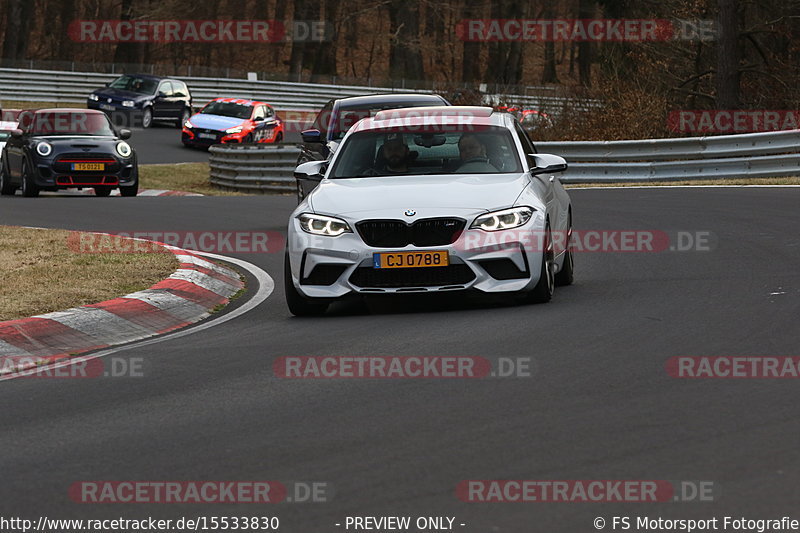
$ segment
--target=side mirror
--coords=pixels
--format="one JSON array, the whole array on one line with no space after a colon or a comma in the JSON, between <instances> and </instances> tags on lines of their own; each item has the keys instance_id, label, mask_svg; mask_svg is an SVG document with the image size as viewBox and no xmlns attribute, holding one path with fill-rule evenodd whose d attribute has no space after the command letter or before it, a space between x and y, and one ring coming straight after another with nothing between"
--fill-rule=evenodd
<instances>
[{"instance_id":1,"label":"side mirror","mask_svg":"<svg viewBox=\"0 0 800 533\"><path fill-rule=\"evenodd\" d=\"M23 136L23 132L21 129L17 128L14 129L10 131L11 135L14 138L20 138Z\"/></svg>"},{"instance_id":2,"label":"side mirror","mask_svg":"<svg viewBox=\"0 0 800 533\"><path fill-rule=\"evenodd\" d=\"M309 162L303 163L296 167L294 174L295 179L308 179L318 181L322 180L327 169L328 161L311 161Z\"/></svg>"},{"instance_id":3,"label":"side mirror","mask_svg":"<svg viewBox=\"0 0 800 533\"><path fill-rule=\"evenodd\" d=\"M163 91L158 91L157 96L159 98L166 98L167 96L165 92Z\"/></svg>"},{"instance_id":4,"label":"side mirror","mask_svg":"<svg viewBox=\"0 0 800 533\"><path fill-rule=\"evenodd\" d=\"M131 130L127 129L120 129L119 132L119 138L122 140L126 140L130 138L131 136Z\"/></svg>"},{"instance_id":5,"label":"side mirror","mask_svg":"<svg viewBox=\"0 0 800 533\"><path fill-rule=\"evenodd\" d=\"M551 174L563 172L568 169L568 165L565 159L556 155L546 154L528 154L528 156L534 160L535 166L531 168L530 172L532 175Z\"/></svg>"},{"instance_id":6,"label":"side mirror","mask_svg":"<svg viewBox=\"0 0 800 533\"><path fill-rule=\"evenodd\" d=\"M301 135L303 142L310 143L317 143L322 142L322 136L320 130L316 129L311 129L307 130L301 131Z\"/></svg>"},{"instance_id":7,"label":"side mirror","mask_svg":"<svg viewBox=\"0 0 800 533\"><path fill-rule=\"evenodd\" d=\"M254 117L253 120L255 122L262 122L266 119L264 117L260 117Z\"/></svg>"}]
</instances>

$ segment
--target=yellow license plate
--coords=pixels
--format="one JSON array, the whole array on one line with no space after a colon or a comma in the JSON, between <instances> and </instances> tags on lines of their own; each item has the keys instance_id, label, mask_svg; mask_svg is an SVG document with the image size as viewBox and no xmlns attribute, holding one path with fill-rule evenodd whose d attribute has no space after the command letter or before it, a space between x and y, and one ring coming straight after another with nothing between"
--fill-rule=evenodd
<instances>
[{"instance_id":1,"label":"yellow license plate","mask_svg":"<svg viewBox=\"0 0 800 533\"><path fill-rule=\"evenodd\" d=\"M441 267L449 265L449 258L448 251L444 250L437 250L435 251L393 252L383 253L375 253L373 256L373 268L410 268Z\"/></svg>"},{"instance_id":2,"label":"yellow license plate","mask_svg":"<svg viewBox=\"0 0 800 533\"><path fill-rule=\"evenodd\" d=\"M105 170L105 163L74 163L72 166L72 170L79 171L101 171Z\"/></svg>"}]
</instances>

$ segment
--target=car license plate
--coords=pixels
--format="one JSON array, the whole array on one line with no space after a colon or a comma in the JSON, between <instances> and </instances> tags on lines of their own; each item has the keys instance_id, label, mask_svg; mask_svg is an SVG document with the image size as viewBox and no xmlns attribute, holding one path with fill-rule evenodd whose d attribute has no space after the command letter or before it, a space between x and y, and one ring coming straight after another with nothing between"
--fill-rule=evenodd
<instances>
[{"instance_id":1,"label":"car license plate","mask_svg":"<svg viewBox=\"0 0 800 533\"><path fill-rule=\"evenodd\" d=\"M209 133L199 133L198 136L199 138L208 139L216 139L217 135Z\"/></svg>"},{"instance_id":2,"label":"car license plate","mask_svg":"<svg viewBox=\"0 0 800 533\"><path fill-rule=\"evenodd\" d=\"M105 110L111 111L115 110L115 107L107 104L101 104L99 105L100 109Z\"/></svg>"},{"instance_id":3,"label":"car license plate","mask_svg":"<svg viewBox=\"0 0 800 533\"><path fill-rule=\"evenodd\" d=\"M373 253L373 268L412 268L441 267L449 265L449 258L448 251L444 250L436 250L432 251L428 251Z\"/></svg>"},{"instance_id":4,"label":"car license plate","mask_svg":"<svg viewBox=\"0 0 800 533\"><path fill-rule=\"evenodd\" d=\"M105 170L105 163L73 163L71 166L73 171L101 171Z\"/></svg>"}]
</instances>

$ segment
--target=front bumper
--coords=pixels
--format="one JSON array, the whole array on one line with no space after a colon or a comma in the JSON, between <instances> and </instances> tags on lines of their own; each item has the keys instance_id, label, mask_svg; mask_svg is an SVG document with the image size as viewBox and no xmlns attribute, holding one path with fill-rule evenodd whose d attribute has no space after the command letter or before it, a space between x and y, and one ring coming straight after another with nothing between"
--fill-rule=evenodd
<instances>
[{"instance_id":1,"label":"front bumper","mask_svg":"<svg viewBox=\"0 0 800 533\"><path fill-rule=\"evenodd\" d=\"M525 226L517 229L511 237L498 241L486 238L487 232L480 230L465 230L454 243L444 246L383 248L369 247L357 232L343 234L337 237L325 237L308 234L301 229L298 221L295 217L290 221L288 250L294 285L301 294L311 298L338 298L353 293L361 294L459 291L473 289L487 293L524 291L533 288L539 280L542 251L540 246L532 246L530 234L542 234L543 218L534 216ZM450 267L392 269L373 269L373 254L380 252L405 251L425 251L444 250L448 251Z\"/></svg>"},{"instance_id":2,"label":"front bumper","mask_svg":"<svg viewBox=\"0 0 800 533\"><path fill-rule=\"evenodd\" d=\"M138 168L135 158L124 160L109 157L108 160L114 163L106 163L106 169L102 171L73 171L69 169L70 164L56 160L43 160L36 163L34 181L38 187L45 190L55 190L69 188L78 188L100 186L116 187L121 186L131 186L136 184L138 179ZM97 162L98 158L88 159L84 162Z\"/></svg>"}]
</instances>

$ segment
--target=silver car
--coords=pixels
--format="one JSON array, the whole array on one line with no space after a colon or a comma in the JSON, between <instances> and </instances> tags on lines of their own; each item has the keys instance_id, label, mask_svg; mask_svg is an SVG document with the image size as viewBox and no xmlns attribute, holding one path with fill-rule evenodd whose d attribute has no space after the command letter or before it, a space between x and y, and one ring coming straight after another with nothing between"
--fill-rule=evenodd
<instances>
[{"instance_id":1,"label":"silver car","mask_svg":"<svg viewBox=\"0 0 800 533\"><path fill-rule=\"evenodd\" d=\"M568 168L564 158L539 153L514 117L485 107L452 106L385 110L352 126L331 161L308 162L296 167L295 176L320 179L320 185L294 210L289 222L284 274L286 298L290 311L296 315L322 314L334 300L353 294L470 291L517 294L532 302L549 302L556 286L573 282L573 257L568 245L572 230L571 200L557 177Z\"/></svg>"}]
</instances>

